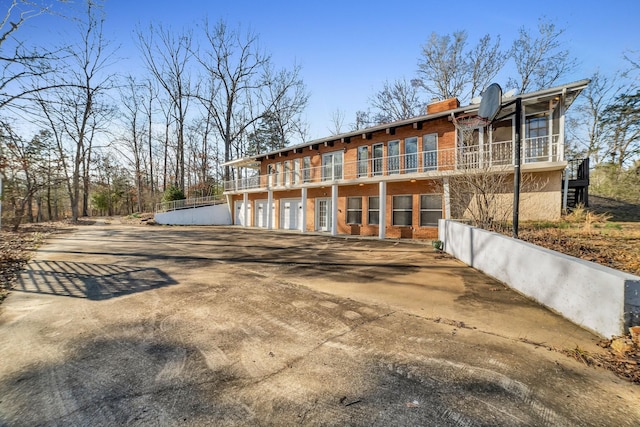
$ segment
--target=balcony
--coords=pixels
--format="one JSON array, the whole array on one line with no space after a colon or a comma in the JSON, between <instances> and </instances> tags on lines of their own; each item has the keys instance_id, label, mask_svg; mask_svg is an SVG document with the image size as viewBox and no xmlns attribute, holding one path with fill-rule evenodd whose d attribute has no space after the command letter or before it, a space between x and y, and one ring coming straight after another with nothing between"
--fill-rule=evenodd
<instances>
[{"instance_id":1,"label":"balcony","mask_svg":"<svg viewBox=\"0 0 640 427\"><path fill-rule=\"evenodd\" d=\"M336 183L353 183L376 182L382 179L397 180L427 177L437 177L447 173L490 170L513 167L515 157L513 141L503 141L436 151L426 151L402 155L363 159L351 162L334 161L321 166L292 170L287 173L275 173L268 175L254 175L224 182L224 192L241 192L249 190L284 190L292 188L308 187ZM529 138L523 141L521 149L521 160L522 164L563 162L562 150L559 141L559 134L548 137Z\"/></svg>"}]
</instances>

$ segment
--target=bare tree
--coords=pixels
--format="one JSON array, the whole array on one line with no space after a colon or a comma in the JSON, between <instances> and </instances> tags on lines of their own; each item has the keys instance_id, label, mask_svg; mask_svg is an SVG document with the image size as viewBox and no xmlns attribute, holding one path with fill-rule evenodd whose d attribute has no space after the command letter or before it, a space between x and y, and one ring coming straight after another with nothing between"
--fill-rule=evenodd
<instances>
[{"instance_id":1,"label":"bare tree","mask_svg":"<svg viewBox=\"0 0 640 427\"><path fill-rule=\"evenodd\" d=\"M509 79L509 85L518 89L520 93L541 89L551 86L564 76L568 74L576 68L577 63L568 50L563 48L562 38L565 30L548 21L544 17L539 19L538 26L538 34L534 34L524 26L519 29L519 37L514 41L511 52L518 74L518 79Z\"/></svg>"},{"instance_id":2,"label":"bare tree","mask_svg":"<svg viewBox=\"0 0 640 427\"><path fill-rule=\"evenodd\" d=\"M464 54L467 44L467 31L457 31L450 35L440 36L434 32L422 49L422 55L418 63L418 81L430 96L443 99L461 96L464 88L468 81L469 69Z\"/></svg>"},{"instance_id":3,"label":"bare tree","mask_svg":"<svg viewBox=\"0 0 640 427\"><path fill-rule=\"evenodd\" d=\"M142 161L144 154L144 146L142 140L144 132L142 120L142 103L144 100L142 92L143 88L135 79L133 76L127 76L124 84L120 89L120 98L122 107L124 110L123 118L126 134L122 137L131 155L125 157L129 158L133 166L134 178L137 200L137 212L143 212L143 180Z\"/></svg>"},{"instance_id":4,"label":"bare tree","mask_svg":"<svg viewBox=\"0 0 640 427\"><path fill-rule=\"evenodd\" d=\"M405 79L400 79L393 82L385 81L382 89L375 94L369 101L370 105L374 110L374 121L379 124L411 118L424 113L425 103L420 99L418 91L418 83L415 81L409 81Z\"/></svg>"},{"instance_id":5,"label":"bare tree","mask_svg":"<svg viewBox=\"0 0 640 427\"><path fill-rule=\"evenodd\" d=\"M189 98L191 94L191 84L188 66L192 58L192 31L183 31L177 34L161 26L155 27L151 24L146 34L139 30L137 34L138 46L148 69L163 89L171 104L170 109L174 115L177 141L176 152L176 184L184 193L185 183L185 167L184 146L185 130L189 105Z\"/></svg>"},{"instance_id":6,"label":"bare tree","mask_svg":"<svg viewBox=\"0 0 640 427\"><path fill-rule=\"evenodd\" d=\"M626 165L632 164L640 155L640 89L634 93L626 93L618 95L602 112L601 119L603 125L606 138L610 141L606 155L611 156L611 162L621 169Z\"/></svg>"},{"instance_id":7,"label":"bare tree","mask_svg":"<svg viewBox=\"0 0 640 427\"><path fill-rule=\"evenodd\" d=\"M7 0L6 5L6 11L0 13L0 110L19 100L44 90L62 86L61 82L45 82L42 78L53 73L52 62L59 52L52 52L27 46L25 42L28 38L26 33L20 31L26 22L50 11L51 5L41 1L17 0Z\"/></svg>"},{"instance_id":8,"label":"bare tree","mask_svg":"<svg viewBox=\"0 0 640 427\"><path fill-rule=\"evenodd\" d=\"M63 66L65 72L52 76L55 80L64 82L64 89L48 90L46 96L42 93L38 94L38 103L45 121L53 135L68 178L68 189L71 207L72 220L77 222L81 201L84 215L88 213L89 176L93 143L97 134L104 131L113 111L111 107L105 103L107 92L113 88L113 75L108 73L115 50L105 38L103 33L104 15L100 4L92 0L87 0L84 5L84 18L77 21L78 39L76 44L65 48L67 56Z\"/></svg>"},{"instance_id":9,"label":"bare tree","mask_svg":"<svg viewBox=\"0 0 640 427\"><path fill-rule=\"evenodd\" d=\"M595 167L606 157L609 141L602 120L602 114L609 103L620 91L619 77L615 75L609 78L598 71L592 75L590 84L584 89L576 106L569 114L567 130L575 147L576 152L591 158Z\"/></svg>"},{"instance_id":10,"label":"bare tree","mask_svg":"<svg viewBox=\"0 0 640 427\"><path fill-rule=\"evenodd\" d=\"M223 143L225 161L229 161L235 155L242 155L246 150L245 144L248 130L259 120L269 114L281 121L296 116L295 111L300 110L306 105L306 97L299 74L299 66L290 71L273 72L270 57L260 49L257 35L249 31L243 34L240 29L230 29L223 20L212 26L205 20L203 27L207 44L197 54L198 60L203 69L208 87L198 97L203 100L214 121L216 129ZM231 176L231 169L225 165L224 179L229 180Z\"/></svg>"},{"instance_id":11,"label":"bare tree","mask_svg":"<svg viewBox=\"0 0 640 427\"><path fill-rule=\"evenodd\" d=\"M457 31L450 35L440 36L433 32L428 42L422 48L422 55L418 63L418 77L415 82L420 85L426 90L427 94L438 99L446 99L454 97L466 100L478 95L497 75L504 65L508 56L500 47L500 38L493 39L489 34L484 35L473 47L468 45L468 35L466 31Z\"/></svg>"},{"instance_id":12,"label":"bare tree","mask_svg":"<svg viewBox=\"0 0 640 427\"><path fill-rule=\"evenodd\" d=\"M487 34L481 38L476 46L467 54L470 76L469 75L470 85L469 97L472 98L480 95L483 90L493 82L497 75L504 66L508 58L508 53L500 49L500 39L499 35L493 42L491 35Z\"/></svg>"},{"instance_id":13,"label":"bare tree","mask_svg":"<svg viewBox=\"0 0 640 427\"><path fill-rule=\"evenodd\" d=\"M337 135L343 132L344 122L346 117L346 113L342 110L338 108L331 113L330 122L330 127L328 128L329 132L333 135Z\"/></svg>"}]
</instances>

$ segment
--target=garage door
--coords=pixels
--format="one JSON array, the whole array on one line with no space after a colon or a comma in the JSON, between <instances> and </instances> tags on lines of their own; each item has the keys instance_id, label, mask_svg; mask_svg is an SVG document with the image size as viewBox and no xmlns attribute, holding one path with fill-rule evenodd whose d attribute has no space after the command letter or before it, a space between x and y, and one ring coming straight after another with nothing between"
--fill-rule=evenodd
<instances>
[{"instance_id":1,"label":"garage door","mask_svg":"<svg viewBox=\"0 0 640 427\"><path fill-rule=\"evenodd\" d=\"M263 228L267 228L268 222L268 200L255 200L255 226Z\"/></svg>"},{"instance_id":2,"label":"garage door","mask_svg":"<svg viewBox=\"0 0 640 427\"><path fill-rule=\"evenodd\" d=\"M280 228L285 229L294 230L299 228L302 208L301 199L282 199L280 202Z\"/></svg>"},{"instance_id":3,"label":"garage door","mask_svg":"<svg viewBox=\"0 0 640 427\"><path fill-rule=\"evenodd\" d=\"M244 201L236 201L234 204L235 208L235 212L234 223L235 225L250 226L251 210L251 202L247 203L247 218L244 217Z\"/></svg>"}]
</instances>

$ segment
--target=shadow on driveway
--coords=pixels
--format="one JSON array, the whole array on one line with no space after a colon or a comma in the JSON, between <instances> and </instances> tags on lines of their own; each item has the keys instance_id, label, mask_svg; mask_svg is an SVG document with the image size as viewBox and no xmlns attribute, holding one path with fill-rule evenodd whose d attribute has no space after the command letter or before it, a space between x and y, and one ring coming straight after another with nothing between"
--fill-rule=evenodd
<instances>
[{"instance_id":1,"label":"shadow on driveway","mask_svg":"<svg viewBox=\"0 0 640 427\"><path fill-rule=\"evenodd\" d=\"M33 260L28 265L25 272L21 275L13 291L18 292L36 293L79 298L86 298L92 300L103 300L176 284L177 282L161 270L156 268L106 264L83 263L60 261L39 261Z\"/></svg>"}]
</instances>

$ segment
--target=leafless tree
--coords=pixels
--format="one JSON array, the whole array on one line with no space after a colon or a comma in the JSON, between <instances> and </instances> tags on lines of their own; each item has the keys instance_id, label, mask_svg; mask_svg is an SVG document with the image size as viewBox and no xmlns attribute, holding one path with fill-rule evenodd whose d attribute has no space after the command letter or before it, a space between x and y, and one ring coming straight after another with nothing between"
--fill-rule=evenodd
<instances>
[{"instance_id":1,"label":"leafless tree","mask_svg":"<svg viewBox=\"0 0 640 427\"><path fill-rule=\"evenodd\" d=\"M416 81L409 81L405 79L398 79L393 82L385 81L382 89L375 94L369 101L370 104L374 111L374 121L379 124L411 118L424 113L425 104L420 98L418 84Z\"/></svg>"},{"instance_id":2,"label":"leafless tree","mask_svg":"<svg viewBox=\"0 0 640 427\"><path fill-rule=\"evenodd\" d=\"M418 77L415 82L422 86L430 96L439 99L445 99L457 97L464 101L479 94L496 76L503 67L508 56L500 47L500 38L493 39L489 34L483 36L475 46L468 46L468 35L466 31L457 31L450 35L440 35L433 33L428 41L422 48L422 54L418 63Z\"/></svg>"},{"instance_id":3,"label":"leafless tree","mask_svg":"<svg viewBox=\"0 0 640 427\"><path fill-rule=\"evenodd\" d=\"M71 207L72 220L76 222L80 214L79 209L82 201L82 215L88 214L88 204L91 158L95 137L106 129L106 124L112 119L113 109L106 102L106 93L113 88L114 75L107 72L116 51L105 38L103 33L104 15L101 4L92 0L87 0L84 4L84 18L77 20L78 41L65 49L67 56L62 67L65 72L49 77L57 81L62 81L65 87L50 90L37 96L44 121L54 136L63 165L68 178L68 189Z\"/></svg>"},{"instance_id":4,"label":"leafless tree","mask_svg":"<svg viewBox=\"0 0 640 427\"><path fill-rule=\"evenodd\" d=\"M223 145L225 161L229 161L235 155L242 155L245 150L246 134L253 124L269 114L283 121L295 116L295 110L304 108L306 104L306 95L299 74L299 67L294 67L291 71L273 71L270 56L260 49L258 36L250 31L243 33L240 28L232 29L222 20L211 26L206 19L203 24L206 46L201 47L196 56L203 70L208 87L202 88L204 92L198 96L205 101ZM229 180L231 176L231 169L225 166L224 179Z\"/></svg>"},{"instance_id":5,"label":"leafless tree","mask_svg":"<svg viewBox=\"0 0 640 427\"><path fill-rule=\"evenodd\" d=\"M592 75L590 84L584 89L575 107L570 110L568 120L568 133L577 153L592 158L593 166L597 166L606 156L608 141L602 119L602 114L609 103L619 92L621 88L618 74L609 77L598 71Z\"/></svg>"},{"instance_id":6,"label":"leafless tree","mask_svg":"<svg viewBox=\"0 0 640 427\"><path fill-rule=\"evenodd\" d=\"M555 24L543 17L539 19L537 30L536 35L524 26L519 29L519 37L514 41L511 51L511 56L515 63L518 79L509 79L509 85L518 89L520 93L537 90L551 86L564 76L568 74L576 68L577 62L570 54L568 50L563 48L563 37L565 30L561 28L557 28Z\"/></svg>"},{"instance_id":7,"label":"leafless tree","mask_svg":"<svg viewBox=\"0 0 640 427\"><path fill-rule=\"evenodd\" d=\"M142 102L144 102L143 87L138 83L134 77L129 75L125 78L125 82L120 88L120 99L123 110L122 118L124 123L125 136L123 134L123 140L128 152L126 156L132 163L137 200L137 212L143 212L143 173L142 166L145 149L143 139L145 130L142 116L143 112L143 107Z\"/></svg>"},{"instance_id":8,"label":"leafless tree","mask_svg":"<svg viewBox=\"0 0 640 427\"><path fill-rule=\"evenodd\" d=\"M137 36L138 46L147 68L157 81L170 101L170 108L165 111L172 111L175 120L177 141L176 150L176 184L183 192L185 187L185 166L184 147L185 129L188 117L189 99L192 92L189 67L192 57L192 32L187 30L175 34L171 29L161 26L155 27L151 24L146 33L138 29Z\"/></svg>"},{"instance_id":9,"label":"leafless tree","mask_svg":"<svg viewBox=\"0 0 640 427\"><path fill-rule=\"evenodd\" d=\"M342 133L343 131L346 115L345 111L338 108L331 113L330 122L330 127L328 128L329 132L333 135L337 135Z\"/></svg>"}]
</instances>

